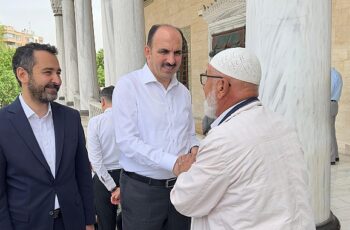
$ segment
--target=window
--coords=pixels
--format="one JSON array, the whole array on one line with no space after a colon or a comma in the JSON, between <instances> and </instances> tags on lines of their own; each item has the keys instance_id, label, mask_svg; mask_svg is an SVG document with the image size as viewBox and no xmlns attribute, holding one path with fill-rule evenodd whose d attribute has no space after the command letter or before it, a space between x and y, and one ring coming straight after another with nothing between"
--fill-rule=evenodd
<instances>
[{"instance_id":1,"label":"window","mask_svg":"<svg viewBox=\"0 0 350 230\"><path fill-rule=\"evenodd\" d=\"M6 33L2 36L6 39L16 38L15 37L15 35L14 34Z\"/></svg>"},{"instance_id":2,"label":"window","mask_svg":"<svg viewBox=\"0 0 350 230\"><path fill-rule=\"evenodd\" d=\"M210 51L209 56L212 57L214 56L221 51L228 48L239 47L245 47L245 34L246 30L245 26L243 27L242 27L227 31L215 34L212 35L212 51Z\"/></svg>"},{"instance_id":3,"label":"window","mask_svg":"<svg viewBox=\"0 0 350 230\"><path fill-rule=\"evenodd\" d=\"M188 82L189 68L188 64L189 62L189 58L188 47L187 42L184 36L182 35L183 40L182 53L182 60L181 65L177 73L177 78L179 82L180 82L188 88L189 88L189 80Z\"/></svg>"}]
</instances>

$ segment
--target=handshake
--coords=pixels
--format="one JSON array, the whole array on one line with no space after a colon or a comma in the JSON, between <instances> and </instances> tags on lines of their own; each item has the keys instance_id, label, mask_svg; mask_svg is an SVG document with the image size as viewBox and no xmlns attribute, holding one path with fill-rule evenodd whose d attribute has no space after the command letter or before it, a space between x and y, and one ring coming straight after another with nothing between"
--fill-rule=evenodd
<instances>
[{"instance_id":1,"label":"handshake","mask_svg":"<svg viewBox=\"0 0 350 230\"><path fill-rule=\"evenodd\" d=\"M192 164L196 161L196 157L198 150L198 146L195 146L190 149L190 152L184 155L180 155L177 159L174 165L173 169L173 173L177 176L183 172L184 172L188 171ZM120 204L120 189L119 187L112 191L110 200L112 204L113 204L115 205Z\"/></svg>"},{"instance_id":2,"label":"handshake","mask_svg":"<svg viewBox=\"0 0 350 230\"><path fill-rule=\"evenodd\" d=\"M190 152L184 155L180 155L177 159L174 165L173 169L173 173L177 176L183 172L184 172L188 171L192 164L196 161L196 157L198 150L198 146L195 146L190 149Z\"/></svg>"}]
</instances>

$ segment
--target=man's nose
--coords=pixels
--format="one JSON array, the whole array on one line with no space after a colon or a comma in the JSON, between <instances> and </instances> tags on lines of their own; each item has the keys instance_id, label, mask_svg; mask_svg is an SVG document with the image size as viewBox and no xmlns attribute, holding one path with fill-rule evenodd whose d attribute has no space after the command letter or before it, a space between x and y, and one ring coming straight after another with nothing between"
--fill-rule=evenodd
<instances>
[{"instance_id":1,"label":"man's nose","mask_svg":"<svg viewBox=\"0 0 350 230\"><path fill-rule=\"evenodd\" d=\"M173 54L169 54L167 60L168 63L172 65L175 64L176 60L175 62L175 55Z\"/></svg>"},{"instance_id":2,"label":"man's nose","mask_svg":"<svg viewBox=\"0 0 350 230\"><path fill-rule=\"evenodd\" d=\"M61 74L54 74L53 79L52 77L52 82L53 82L58 85L60 85L62 82L60 75Z\"/></svg>"}]
</instances>

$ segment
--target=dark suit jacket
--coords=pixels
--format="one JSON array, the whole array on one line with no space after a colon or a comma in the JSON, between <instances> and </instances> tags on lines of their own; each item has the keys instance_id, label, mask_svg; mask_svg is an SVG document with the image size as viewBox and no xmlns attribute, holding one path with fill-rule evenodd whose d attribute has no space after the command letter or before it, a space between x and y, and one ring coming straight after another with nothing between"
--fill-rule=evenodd
<instances>
[{"instance_id":1,"label":"dark suit jacket","mask_svg":"<svg viewBox=\"0 0 350 230\"><path fill-rule=\"evenodd\" d=\"M94 223L94 215L92 181L87 151L85 145L85 139L79 113L75 110L56 103L51 103L54 127L56 148L56 174L54 178L36 139L18 98L12 104L0 110L0 230L51 230L53 226L53 219L48 213L54 209L54 198L57 194L66 230L76 230L85 229L85 225Z\"/></svg>"}]
</instances>

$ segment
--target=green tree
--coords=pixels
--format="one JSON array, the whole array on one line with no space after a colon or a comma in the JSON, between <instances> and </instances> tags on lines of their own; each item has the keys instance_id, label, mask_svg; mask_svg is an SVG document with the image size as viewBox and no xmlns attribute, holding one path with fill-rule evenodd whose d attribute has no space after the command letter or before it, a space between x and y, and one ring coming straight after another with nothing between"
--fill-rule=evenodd
<instances>
[{"instance_id":1,"label":"green tree","mask_svg":"<svg viewBox=\"0 0 350 230\"><path fill-rule=\"evenodd\" d=\"M3 43L4 30L4 26L0 24L0 46L1 46L5 45Z\"/></svg>"},{"instance_id":2,"label":"green tree","mask_svg":"<svg viewBox=\"0 0 350 230\"><path fill-rule=\"evenodd\" d=\"M19 93L19 86L17 81L12 71L12 57L14 54L15 50L10 48L0 46L0 107L4 106L11 103L16 97Z\"/></svg>"},{"instance_id":3,"label":"green tree","mask_svg":"<svg viewBox=\"0 0 350 230\"><path fill-rule=\"evenodd\" d=\"M96 55L97 74L98 79L98 83L99 87L103 87L105 86L105 82L104 65L104 53L103 49L99 49Z\"/></svg>"},{"instance_id":4,"label":"green tree","mask_svg":"<svg viewBox=\"0 0 350 230\"><path fill-rule=\"evenodd\" d=\"M10 104L16 97L19 93L19 86L15 77L12 71L12 57L14 54L15 50L11 48L6 47L6 46L3 42L3 26L0 25L0 107Z\"/></svg>"}]
</instances>

